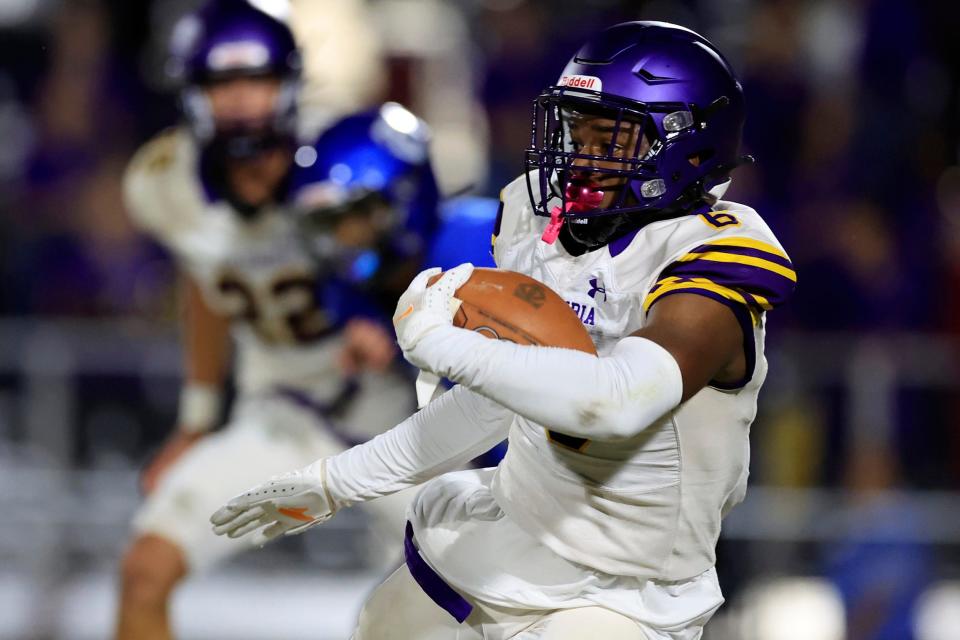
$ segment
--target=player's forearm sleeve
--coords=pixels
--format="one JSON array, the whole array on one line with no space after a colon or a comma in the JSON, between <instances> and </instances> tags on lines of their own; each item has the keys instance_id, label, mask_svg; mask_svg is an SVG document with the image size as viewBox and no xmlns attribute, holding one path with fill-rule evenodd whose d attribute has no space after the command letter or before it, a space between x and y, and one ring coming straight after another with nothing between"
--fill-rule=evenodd
<instances>
[{"instance_id":1,"label":"player's forearm sleeve","mask_svg":"<svg viewBox=\"0 0 960 640\"><path fill-rule=\"evenodd\" d=\"M621 439L635 435L678 405L682 396L682 379L678 363L664 348L646 338L628 337L620 341L609 356L599 357L573 350L538 346L525 346L486 338L478 334L447 326L435 329L406 356L414 362L430 363L435 372L472 389L538 424L563 433L593 439Z\"/></svg>"},{"instance_id":2,"label":"player's forearm sleeve","mask_svg":"<svg viewBox=\"0 0 960 640\"><path fill-rule=\"evenodd\" d=\"M369 441L328 459L326 467L326 483L329 494L338 508L396 492L463 465L505 438L514 413L498 404L463 387L455 387L397 426Z\"/></svg>"}]
</instances>

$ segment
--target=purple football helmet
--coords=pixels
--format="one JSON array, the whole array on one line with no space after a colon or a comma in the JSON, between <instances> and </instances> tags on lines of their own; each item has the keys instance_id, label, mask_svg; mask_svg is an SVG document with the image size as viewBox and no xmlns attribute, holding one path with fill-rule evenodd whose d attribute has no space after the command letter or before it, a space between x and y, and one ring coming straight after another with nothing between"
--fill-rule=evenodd
<instances>
[{"instance_id":1,"label":"purple football helmet","mask_svg":"<svg viewBox=\"0 0 960 640\"><path fill-rule=\"evenodd\" d=\"M640 21L617 24L587 41L566 66L557 84L546 89L535 101L531 148L525 154L528 188L535 213L553 218L547 234L556 237L564 223L575 244L588 251L651 221L677 217L714 202L709 189L727 181L731 170L750 158L739 154L745 109L742 89L726 59L711 43L693 31L669 23ZM572 121L583 116L603 119L611 137L605 149L581 149L571 135ZM615 146L623 131L633 132L627 150ZM617 192L613 202L601 207L605 189Z\"/></svg>"},{"instance_id":2,"label":"purple football helmet","mask_svg":"<svg viewBox=\"0 0 960 640\"><path fill-rule=\"evenodd\" d=\"M183 111L194 135L206 147L222 147L221 152L229 157L242 159L254 156L265 148L292 141L296 133L296 101L299 90L301 61L292 33L285 23L255 7L245 0L211 0L198 10L182 18L174 28L167 71L180 82ZM250 123L225 129L218 127L203 88L211 84L237 77L272 77L281 80L281 90L269 122Z\"/></svg>"}]
</instances>

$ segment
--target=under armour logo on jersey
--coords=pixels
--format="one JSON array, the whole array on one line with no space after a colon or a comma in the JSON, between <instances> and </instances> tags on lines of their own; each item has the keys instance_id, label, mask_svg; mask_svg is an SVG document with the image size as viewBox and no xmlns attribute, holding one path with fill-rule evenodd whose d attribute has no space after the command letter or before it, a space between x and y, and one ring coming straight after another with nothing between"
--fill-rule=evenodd
<instances>
[{"instance_id":1,"label":"under armour logo on jersey","mask_svg":"<svg viewBox=\"0 0 960 640\"><path fill-rule=\"evenodd\" d=\"M588 280L591 287L587 294L595 300L598 293L603 294L603 301L607 301L607 294L602 282L600 282L599 277L595 277Z\"/></svg>"}]
</instances>

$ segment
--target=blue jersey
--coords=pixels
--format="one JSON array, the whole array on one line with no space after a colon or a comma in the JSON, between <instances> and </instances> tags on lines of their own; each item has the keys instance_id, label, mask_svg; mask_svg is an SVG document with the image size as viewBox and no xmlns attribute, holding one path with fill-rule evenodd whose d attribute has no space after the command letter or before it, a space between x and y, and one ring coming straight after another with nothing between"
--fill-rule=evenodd
<instances>
[{"instance_id":1,"label":"blue jersey","mask_svg":"<svg viewBox=\"0 0 960 640\"><path fill-rule=\"evenodd\" d=\"M441 205L439 227L428 250L424 264L425 268L437 266L446 270L465 262L470 262L478 267L495 267L491 251L491 237L499 206L499 200L474 196L463 196L446 201Z\"/></svg>"}]
</instances>

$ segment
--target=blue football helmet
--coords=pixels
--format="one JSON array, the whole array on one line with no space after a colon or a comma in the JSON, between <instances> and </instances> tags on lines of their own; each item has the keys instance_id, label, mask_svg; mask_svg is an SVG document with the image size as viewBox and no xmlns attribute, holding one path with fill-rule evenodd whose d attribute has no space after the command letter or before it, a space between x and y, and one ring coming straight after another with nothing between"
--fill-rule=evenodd
<instances>
[{"instance_id":1,"label":"blue football helmet","mask_svg":"<svg viewBox=\"0 0 960 640\"><path fill-rule=\"evenodd\" d=\"M742 88L725 58L709 41L691 30L672 24L646 21L617 24L587 41L567 64L558 82L541 93L535 101L531 147L525 153L528 189L535 213L552 219L549 230L582 251L595 249L652 221L681 216L716 202L709 190L727 181L733 168L752 159L740 154L745 109ZM576 120L583 117L603 119L611 137L605 149L580 149L571 132ZM616 192L611 204L600 206L606 192Z\"/></svg>"},{"instance_id":2,"label":"blue football helmet","mask_svg":"<svg viewBox=\"0 0 960 640\"><path fill-rule=\"evenodd\" d=\"M438 189L428 155L429 130L424 122L399 104L388 102L377 109L345 117L323 132L316 141L297 150L289 190L289 196L309 250L323 264L335 268L340 276L354 283L368 283L388 275L388 265L401 261L415 261L419 264L437 226Z\"/></svg>"},{"instance_id":3,"label":"blue football helmet","mask_svg":"<svg viewBox=\"0 0 960 640\"><path fill-rule=\"evenodd\" d=\"M180 84L182 109L192 132L204 148L226 158L243 159L253 157L265 149L292 143L296 134L296 102L300 84L301 60L291 31L285 23L257 8L245 0L211 0L198 10L182 18L174 28L167 71ZM203 89L211 84L238 77L271 77L281 80L281 89L271 116L264 122L232 123L226 127L215 122L211 107Z\"/></svg>"}]
</instances>

